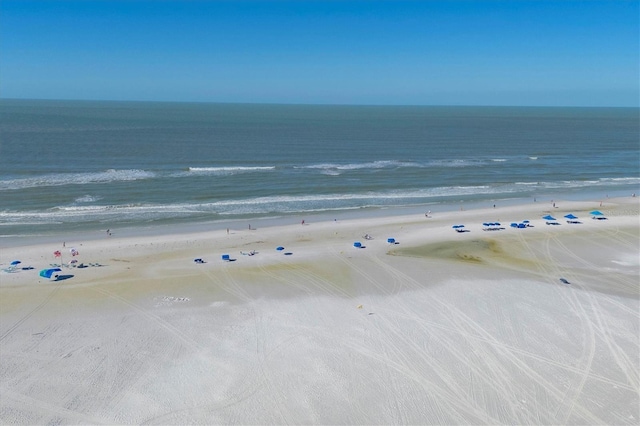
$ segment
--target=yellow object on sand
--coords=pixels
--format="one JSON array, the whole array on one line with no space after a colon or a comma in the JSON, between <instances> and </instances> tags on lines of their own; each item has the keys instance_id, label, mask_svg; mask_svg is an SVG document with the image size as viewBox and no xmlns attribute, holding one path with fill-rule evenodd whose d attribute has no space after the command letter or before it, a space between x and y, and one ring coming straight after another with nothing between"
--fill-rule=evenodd
<instances>
[{"instance_id":1,"label":"yellow object on sand","mask_svg":"<svg viewBox=\"0 0 640 426\"><path fill-rule=\"evenodd\" d=\"M362 309L363 307L363 305L361 304L357 306L358 309Z\"/></svg>"}]
</instances>

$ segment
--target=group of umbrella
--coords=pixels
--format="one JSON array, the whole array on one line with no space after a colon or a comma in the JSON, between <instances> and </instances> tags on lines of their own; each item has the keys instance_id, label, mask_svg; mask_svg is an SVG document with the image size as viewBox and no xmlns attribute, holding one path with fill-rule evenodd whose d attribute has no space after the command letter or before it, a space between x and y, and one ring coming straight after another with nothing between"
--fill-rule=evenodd
<instances>
[{"instance_id":1,"label":"group of umbrella","mask_svg":"<svg viewBox=\"0 0 640 426\"><path fill-rule=\"evenodd\" d=\"M57 280L60 276L60 272L63 270L59 267L52 265L54 267L41 270L39 273L40 276L44 278ZM55 258L60 258L61 260L60 266L63 266L62 259L62 251L57 250L53 253ZM69 250L72 257L78 256L79 252L74 247ZM67 266L74 266L78 262L76 259L72 259Z\"/></svg>"},{"instance_id":2,"label":"group of umbrella","mask_svg":"<svg viewBox=\"0 0 640 426\"><path fill-rule=\"evenodd\" d=\"M485 222L483 225L483 230L487 231L492 230L500 230L504 229L499 222ZM524 220L519 223L511 223L509 227L516 228L522 228L533 227L528 220ZM601 220L608 220L601 211L595 210L589 213L592 217L592 219ZM546 215L542 217L546 222L547 225L560 225L556 218L551 215ZM564 216L569 224L580 224L578 217L571 213ZM460 224L454 225L451 227L458 232L467 232L465 225Z\"/></svg>"},{"instance_id":3,"label":"group of umbrella","mask_svg":"<svg viewBox=\"0 0 640 426\"><path fill-rule=\"evenodd\" d=\"M40 270L39 275L44 278L51 279L58 279L60 276L59 272L62 272L61 266L63 266L62 261L59 266L57 265L52 265L53 267ZM22 262L19 260L15 260L10 263L10 267L6 270L9 272L17 271L19 266ZM71 256L75 257L80 254L75 248L71 248L70 251ZM57 258L62 258L62 254L58 249L52 254ZM76 264L78 260L72 259L67 266L72 266ZM24 267L20 269L33 269L33 267Z\"/></svg>"},{"instance_id":4,"label":"group of umbrella","mask_svg":"<svg viewBox=\"0 0 640 426\"><path fill-rule=\"evenodd\" d=\"M68 251L73 258L66 264L62 262L62 253L59 249L53 252L54 257L60 259L60 264L50 264L51 268L46 268L39 271L39 276L45 278L53 280L62 280L73 277L73 275L64 275L59 273L62 272L62 267L75 267L79 268L88 267L83 264L78 264L78 260L74 258L79 255L79 250L72 248ZM22 263L20 260L15 260L10 263L10 267L4 270L8 272L15 272L19 270L18 266ZM35 268L31 267L23 267L19 269L26 270ZM92 266L104 266L97 263L88 265Z\"/></svg>"}]
</instances>

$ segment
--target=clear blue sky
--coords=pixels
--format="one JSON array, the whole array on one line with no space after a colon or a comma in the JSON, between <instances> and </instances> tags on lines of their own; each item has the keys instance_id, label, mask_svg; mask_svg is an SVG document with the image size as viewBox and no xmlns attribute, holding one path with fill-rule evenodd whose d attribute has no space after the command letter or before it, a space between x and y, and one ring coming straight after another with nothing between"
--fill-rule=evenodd
<instances>
[{"instance_id":1,"label":"clear blue sky","mask_svg":"<svg viewBox=\"0 0 640 426\"><path fill-rule=\"evenodd\" d=\"M321 1L63 1L1 0L0 5L0 98L137 100L223 102L466 105L639 106L640 1Z\"/></svg>"}]
</instances>

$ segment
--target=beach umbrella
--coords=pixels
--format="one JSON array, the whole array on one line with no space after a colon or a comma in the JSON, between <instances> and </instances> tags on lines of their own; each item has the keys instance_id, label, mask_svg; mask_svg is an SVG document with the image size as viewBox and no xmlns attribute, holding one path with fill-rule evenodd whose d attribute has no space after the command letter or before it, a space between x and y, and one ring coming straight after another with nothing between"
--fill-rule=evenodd
<instances>
[{"instance_id":1,"label":"beach umbrella","mask_svg":"<svg viewBox=\"0 0 640 426\"><path fill-rule=\"evenodd\" d=\"M284 247L280 246L275 249L279 251L285 250L284 249Z\"/></svg>"},{"instance_id":2,"label":"beach umbrella","mask_svg":"<svg viewBox=\"0 0 640 426\"><path fill-rule=\"evenodd\" d=\"M572 215L574 214L568 214L564 216L565 218L570 219L576 219L579 217Z\"/></svg>"},{"instance_id":3,"label":"beach umbrella","mask_svg":"<svg viewBox=\"0 0 640 426\"><path fill-rule=\"evenodd\" d=\"M543 216L542 219L549 220L556 220L556 218L554 218L554 217L550 215L545 215L547 216Z\"/></svg>"},{"instance_id":4,"label":"beach umbrella","mask_svg":"<svg viewBox=\"0 0 640 426\"><path fill-rule=\"evenodd\" d=\"M71 248L70 251L70 252L72 256L76 256L80 254L79 253L75 248Z\"/></svg>"},{"instance_id":5,"label":"beach umbrella","mask_svg":"<svg viewBox=\"0 0 640 426\"><path fill-rule=\"evenodd\" d=\"M452 228L456 229L464 227L464 225L453 225Z\"/></svg>"},{"instance_id":6,"label":"beach umbrella","mask_svg":"<svg viewBox=\"0 0 640 426\"><path fill-rule=\"evenodd\" d=\"M530 223L530 221L529 220L526 220L522 221L522 223Z\"/></svg>"},{"instance_id":7,"label":"beach umbrella","mask_svg":"<svg viewBox=\"0 0 640 426\"><path fill-rule=\"evenodd\" d=\"M61 257L62 253L58 250L53 253L54 255L54 257Z\"/></svg>"},{"instance_id":8,"label":"beach umbrella","mask_svg":"<svg viewBox=\"0 0 640 426\"><path fill-rule=\"evenodd\" d=\"M15 266L21 263L22 263L22 262L18 260L15 260L10 263L11 266Z\"/></svg>"},{"instance_id":9,"label":"beach umbrella","mask_svg":"<svg viewBox=\"0 0 640 426\"><path fill-rule=\"evenodd\" d=\"M47 269L44 269L39 272L39 275L42 277L50 279L52 275L53 275L57 272L59 272L62 270L59 268L51 268Z\"/></svg>"},{"instance_id":10,"label":"beach umbrella","mask_svg":"<svg viewBox=\"0 0 640 426\"><path fill-rule=\"evenodd\" d=\"M595 211L591 211L590 214L596 216L602 216L603 214L603 213L597 210L593 210Z\"/></svg>"}]
</instances>

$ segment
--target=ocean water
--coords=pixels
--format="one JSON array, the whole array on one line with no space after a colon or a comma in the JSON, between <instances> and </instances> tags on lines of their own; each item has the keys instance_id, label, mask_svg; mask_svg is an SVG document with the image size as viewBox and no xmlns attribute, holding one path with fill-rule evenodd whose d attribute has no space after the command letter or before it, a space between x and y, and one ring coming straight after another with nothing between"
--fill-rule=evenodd
<instances>
[{"instance_id":1,"label":"ocean water","mask_svg":"<svg viewBox=\"0 0 640 426\"><path fill-rule=\"evenodd\" d=\"M510 203L526 200L575 199L636 194L640 187L640 120L637 108L558 108L371 106L326 106L0 100L0 237L35 236L54 233L205 222L224 225L258 218L343 217L353 212L395 209L411 211L434 210L469 203Z\"/></svg>"}]
</instances>

